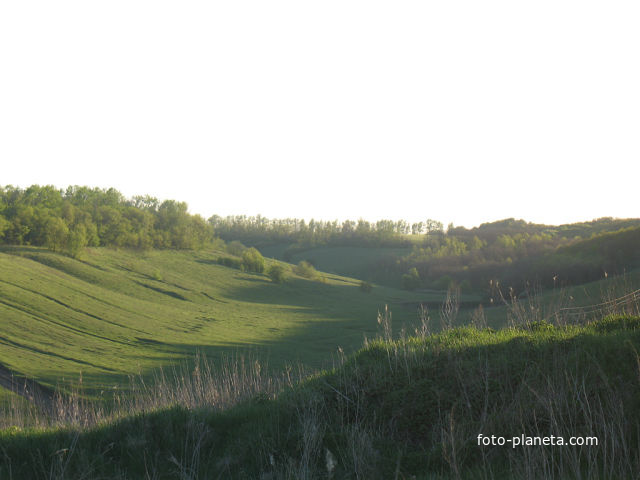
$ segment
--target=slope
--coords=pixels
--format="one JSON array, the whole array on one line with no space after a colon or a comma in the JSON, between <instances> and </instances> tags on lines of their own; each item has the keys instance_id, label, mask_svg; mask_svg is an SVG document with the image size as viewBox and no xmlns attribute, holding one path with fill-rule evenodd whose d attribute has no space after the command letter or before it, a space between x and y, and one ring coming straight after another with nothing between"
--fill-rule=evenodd
<instances>
[{"instance_id":1,"label":"slope","mask_svg":"<svg viewBox=\"0 0 640 480\"><path fill-rule=\"evenodd\" d=\"M0 432L0 447L5 461L0 473L12 478L369 478L456 478L637 478L640 460L637 454L640 419L638 356L640 348L640 317L616 316L586 326L561 328L543 324L531 329L480 330L462 327L428 337L414 337L394 342L375 340L337 367L290 386L272 398L263 394L223 411L203 402L197 409L174 405L171 409L139 411L134 415L89 429L73 428L34 430L14 428Z\"/></svg>"},{"instance_id":2,"label":"slope","mask_svg":"<svg viewBox=\"0 0 640 480\"><path fill-rule=\"evenodd\" d=\"M397 322L411 324L415 319L415 304L429 296L376 286L371 294L360 292L358 281L334 275L323 275L323 281L312 281L291 275L285 284L273 284L266 275L247 273L217 264L220 252L155 250L145 252L102 248L88 249L83 259L77 260L36 247L3 247L0 254L0 363L6 368L51 387L60 382L82 379L84 385L93 389L113 388L129 375L175 364L199 351L216 359L240 349L250 349L276 367L299 362L316 368L340 346L348 351L361 344L363 335L376 332L376 312L389 303Z\"/></svg>"}]
</instances>

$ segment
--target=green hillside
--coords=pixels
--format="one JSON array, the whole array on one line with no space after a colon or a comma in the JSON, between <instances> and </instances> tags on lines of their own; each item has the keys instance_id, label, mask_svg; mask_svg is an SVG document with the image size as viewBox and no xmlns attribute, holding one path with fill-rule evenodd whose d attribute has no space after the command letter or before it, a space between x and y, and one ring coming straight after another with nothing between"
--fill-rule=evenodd
<instances>
[{"instance_id":1,"label":"green hillside","mask_svg":"<svg viewBox=\"0 0 640 480\"><path fill-rule=\"evenodd\" d=\"M387 273L386 278L384 274L384 264L390 262L393 266L397 259L412 252L410 247L369 247L347 246L327 246L305 249L290 256L290 262L297 263L302 260L311 261L319 270L362 279L370 279L374 277L385 278L387 283L400 285L400 279L394 269ZM281 259L285 258L287 244L282 244L262 247L261 250L265 256Z\"/></svg>"},{"instance_id":2,"label":"green hillside","mask_svg":"<svg viewBox=\"0 0 640 480\"><path fill-rule=\"evenodd\" d=\"M113 386L130 373L145 372L189 358L197 351L216 358L239 349L250 349L276 368L300 362L314 368L328 361L339 345L347 351L360 345L365 334L370 336L377 331L376 315L387 303L392 309L396 325L414 325L417 301L437 301L441 294L418 294L377 286L369 294L359 291L359 281L329 274L310 280L291 275L284 284L275 284L264 274L247 273L217 264L218 257L226 254L213 250L194 251L154 250L145 252L125 249L91 248L78 260L40 248L21 246L1 248L0 261L0 363L15 372L53 386L62 381L77 380L81 372L84 385L95 389Z\"/></svg>"}]
</instances>

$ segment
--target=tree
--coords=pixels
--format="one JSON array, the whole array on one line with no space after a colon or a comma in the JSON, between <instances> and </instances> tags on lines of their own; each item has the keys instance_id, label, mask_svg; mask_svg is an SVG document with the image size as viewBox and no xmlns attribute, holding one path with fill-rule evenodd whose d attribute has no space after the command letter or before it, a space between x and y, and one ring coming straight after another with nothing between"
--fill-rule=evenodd
<instances>
[{"instance_id":1,"label":"tree","mask_svg":"<svg viewBox=\"0 0 640 480\"><path fill-rule=\"evenodd\" d=\"M252 247L243 252L242 257L242 265L245 271L260 273L264 272L265 266L265 262L263 257L258 250Z\"/></svg>"},{"instance_id":2,"label":"tree","mask_svg":"<svg viewBox=\"0 0 640 480\"><path fill-rule=\"evenodd\" d=\"M45 244L51 251L58 251L64 247L66 243L69 234L69 230L65 222L59 217L50 217L46 223L45 232Z\"/></svg>"},{"instance_id":3,"label":"tree","mask_svg":"<svg viewBox=\"0 0 640 480\"><path fill-rule=\"evenodd\" d=\"M427 234L438 233L442 233L443 231L443 223L432 219L427 219L425 223L425 227L426 231ZM452 228L452 223L451 226Z\"/></svg>"},{"instance_id":4,"label":"tree","mask_svg":"<svg viewBox=\"0 0 640 480\"><path fill-rule=\"evenodd\" d=\"M66 244L66 250L69 255L74 258L78 258L84 249L88 244L88 240L87 231L84 225L80 224L73 228L69 233L67 237Z\"/></svg>"},{"instance_id":5,"label":"tree","mask_svg":"<svg viewBox=\"0 0 640 480\"><path fill-rule=\"evenodd\" d=\"M157 228L169 233L170 242L169 246L180 249L189 247L189 214L187 213L188 207L185 202L179 202L172 200L165 200L158 209L157 220Z\"/></svg>"},{"instance_id":6,"label":"tree","mask_svg":"<svg viewBox=\"0 0 640 480\"><path fill-rule=\"evenodd\" d=\"M238 256L242 256L242 255L247 249L247 247L240 242L235 240L226 245L226 251L232 255Z\"/></svg>"},{"instance_id":7,"label":"tree","mask_svg":"<svg viewBox=\"0 0 640 480\"><path fill-rule=\"evenodd\" d=\"M411 231L413 235L418 235L423 233L424 229L424 223L422 222L416 222L418 223L413 223L411 226Z\"/></svg>"},{"instance_id":8,"label":"tree","mask_svg":"<svg viewBox=\"0 0 640 480\"><path fill-rule=\"evenodd\" d=\"M12 224L1 215L0 216L0 239L4 238L5 231L8 230L11 225Z\"/></svg>"}]
</instances>

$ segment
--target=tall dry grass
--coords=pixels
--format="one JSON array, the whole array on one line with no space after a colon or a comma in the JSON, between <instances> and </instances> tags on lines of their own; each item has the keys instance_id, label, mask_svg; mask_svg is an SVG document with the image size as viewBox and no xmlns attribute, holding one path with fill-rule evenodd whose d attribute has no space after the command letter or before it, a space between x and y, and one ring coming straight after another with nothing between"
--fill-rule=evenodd
<instances>
[{"instance_id":1,"label":"tall dry grass","mask_svg":"<svg viewBox=\"0 0 640 480\"><path fill-rule=\"evenodd\" d=\"M134 414L179 406L189 409L205 408L215 411L221 411L257 396L272 398L283 388L292 386L309 373L301 365L296 368L288 367L279 374L274 374L256 358L239 354L225 357L214 363L201 354L197 354L193 361L168 368L161 368L148 375L130 375L127 384L121 388L116 388L100 398L88 398L83 389L82 375L77 382L58 388L53 399L36 397L29 401L16 395L8 398L0 407L0 428L36 428L69 427L85 429Z\"/></svg>"}]
</instances>

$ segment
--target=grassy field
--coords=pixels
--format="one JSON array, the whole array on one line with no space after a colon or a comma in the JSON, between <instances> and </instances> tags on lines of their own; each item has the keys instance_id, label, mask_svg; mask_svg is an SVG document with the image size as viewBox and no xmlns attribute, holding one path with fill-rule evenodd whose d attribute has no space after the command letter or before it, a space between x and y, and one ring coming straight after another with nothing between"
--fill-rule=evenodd
<instances>
[{"instance_id":1,"label":"grassy field","mask_svg":"<svg viewBox=\"0 0 640 480\"><path fill-rule=\"evenodd\" d=\"M12 428L0 432L0 477L12 480L24 478L186 479L209 478L266 479L360 478L365 479L414 478L418 479L535 478L579 479L588 478L636 478L640 467L638 431L640 427L639 381L640 317L617 316L583 326L554 327L544 323L529 329L480 330L468 327L395 341L378 339L329 370L297 382L269 383L252 371L234 389L239 399L222 408L209 399L218 396L230 368L211 375L205 363L177 383L138 392L145 401L129 409L129 416L84 427L73 423L43 430ZM523 445L479 444L480 436L521 440ZM569 445L574 437L597 444ZM247 385L252 394L241 395Z\"/></svg>"},{"instance_id":2,"label":"grassy field","mask_svg":"<svg viewBox=\"0 0 640 480\"><path fill-rule=\"evenodd\" d=\"M370 337L380 330L375 318L387 303L393 315L393 329L398 334L403 325L411 334L417 323L417 304L428 304L432 332L440 328L440 307L446 293L434 291L409 292L377 285L369 295L360 291L358 280L331 274L321 274L322 279L310 280L293 275L283 284L273 284L266 275L247 273L217 264L219 251L139 251L90 248L80 261L36 247L4 247L0 252L0 365L50 386L82 379L84 386L94 391L109 389L122 382L130 374L145 373L189 359L197 351L213 358L220 358L238 350L251 350L275 369L300 363L313 368L326 367L339 346L348 352L360 347L365 335ZM640 271L633 271L623 279L612 278L576 287L543 292L538 297L520 298L520 308L537 309L541 319L555 308L594 304L630 290L639 284ZM494 328L505 326L513 315L513 304L505 305L497 299L493 307L483 309L486 324ZM481 297L461 296L462 305L452 325L465 325L472 321L474 310ZM349 257L361 258L342 247L339 252L324 250L335 265ZM362 258L376 254L375 249L360 249ZM0 387L0 400L9 394Z\"/></svg>"},{"instance_id":3,"label":"grassy field","mask_svg":"<svg viewBox=\"0 0 640 480\"><path fill-rule=\"evenodd\" d=\"M111 478L260 478L265 479L340 478L633 478L640 467L638 454L640 317L604 317L610 308L609 301L634 291L640 279L640 271L575 287L528 293L516 299L497 297L491 307L479 296L463 295L446 308L447 292L399 290L375 285L371 294L360 291L360 280L321 272L312 280L296 276L286 263L289 277L284 284L273 283L267 275L245 272L218 264L222 251L146 251L91 249L79 260L34 247L4 247L0 252L0 378L10 372L38 380L43 388L60 386L67 394L38 407L0 387L4 430L0 430L0 478ZM477 434L513 436L595 436L603 443L599 448L521 449L476 445ZM400 332L404 326L410 335L419 327L417 305L426 303L429 329L408 337ZM605 303L587 318L577 307ZM376 320L387 304L393 320ZM640 300L634 295L630 311L637 316ZM475 306L484 301L482 313Z\"/></svg>"},{"instance_id":4,"label":"grassy field","mask_svg":"<svg viewBox=\"0 0 640 480\"><path fill-rule=\"evenodd\" d=\"M153 251L143 252L101 248L89 249L80 261L35 247L4 247L0 252L0 364L52 387L61 382L78 381L81 372L84 386L96 390L112 388L130 373L146 372L191 358L196 350L215 359L240 349L250 349L276 369L299 362L314 368L327 364L339 346L348 352L361 346L364 335L372 336L377 331L376 314L388 303L397 329L404 324L409 328L415 324L417 301L440 301L441 292L414 293L378 286L369 294L359 291L359 281L331 274L322 275L324 280L308 280L291 274L287 282L274 285L266 275L246 273L216 264L220 251Z\"/></svg>"}]
</instances>

